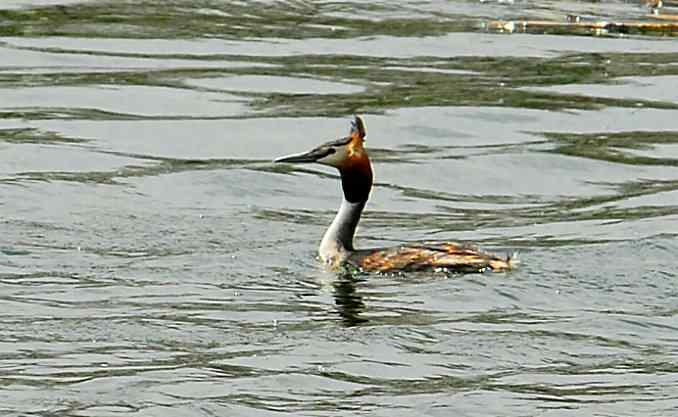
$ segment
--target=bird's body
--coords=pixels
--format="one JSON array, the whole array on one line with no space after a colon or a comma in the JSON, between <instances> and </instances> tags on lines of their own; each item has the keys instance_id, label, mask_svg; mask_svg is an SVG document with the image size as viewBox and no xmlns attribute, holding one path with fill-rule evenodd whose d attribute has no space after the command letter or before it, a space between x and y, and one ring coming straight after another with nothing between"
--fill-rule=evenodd
<instances>
[{"instance_id":1,"label":"bird's body","mask_svg":"<svg viewBox=\"0 0 678 417\"><path fill-rule=\"evenodd\" d=\"M423 242L419 244L408 244L394 247L369 250L359 250L350 255L346 261L348 265L354 265L362 271L382 273L428 271L434 271L464 273L492 271L504 271L510 269L516 261L508 257L500 257L481 251L472 245L453 242Z\"/></svg>"},{"instance_id":2,"label":"bird's body","mask_svg":"<svg viewBox=\"0 0 678 417\"><path fill-rule=\"evenodd\" d=\"M501 271L511 269L515 261L509 257L500 257L480 250L470 245L451 242L429 242L418 244L405 244L397 247L356 250L353 245L353 240L360 217L368 199L373 181L373 173L367 152L363 147L365 128L362 119L356 116L349 136L320 146L308 152L276 159L276 162L302 163L315 162L335 167L340 173L344 198L337 214L322 239L319 249L319 256L326 265L332 268L352 267L364 272L391 273L417 271L479 272L490 270Z\"/></svg>"}]
</instances>

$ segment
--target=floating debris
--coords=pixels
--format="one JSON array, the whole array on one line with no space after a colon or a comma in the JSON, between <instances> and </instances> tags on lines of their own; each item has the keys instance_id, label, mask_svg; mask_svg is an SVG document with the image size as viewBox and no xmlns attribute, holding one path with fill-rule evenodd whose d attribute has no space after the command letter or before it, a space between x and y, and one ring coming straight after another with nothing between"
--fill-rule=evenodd
<instances>
[{"instance_id":1,"label":"floating debris","mask_svg":"<svg viewBox=\"0 0 678 417\"><path fill-rule=\"evenodd\" d=\"M678 23L678 15L668 14L661 14L663 15L658 15L652 16L653 19L662 20L673 21L677 21Z\"/></svg>"},{"instance_id":2,"label":"floating debris","mask_svg":"<svg viewBox=\"0 0 678 417\"><path fill-rule=\"evenodd\" d=\"M581 19L581 17L577 15L568 14L566 18L568 23L580 23Z\"/></svg>"},{"instance_id":3,"label":"floating debris","mask_svg":"<svg viewBox=\"0 0 678 417\"><path fill-rule=\"evenodd\" d=\"M515 32L532 33L575 33L599 35L614 34L642 34L667 35L674 36L678 35L678 15L662 15L652 16L653 19L664 20L668 22L633 21L627 22L612 22L600 20L594 21L583 21L579 15L568 15L565 21L522 20L510 21L498 20L487 22L484 26L487 30L511 33Z\"/></svg>"}]
</instances>

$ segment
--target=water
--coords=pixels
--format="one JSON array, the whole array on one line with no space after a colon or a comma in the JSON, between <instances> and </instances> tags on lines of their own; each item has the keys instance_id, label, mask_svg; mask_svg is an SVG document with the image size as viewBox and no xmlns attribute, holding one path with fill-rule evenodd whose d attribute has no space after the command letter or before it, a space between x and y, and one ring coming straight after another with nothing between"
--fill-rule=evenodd
<instances>
[{"instance_id":1,"label":"water","mask_svg":"<svg viewBox=\"0 0 678 417\"><path fill-rule=\"evenodd\" d=\"M600 34L559 28L509 34L483 29L494 19L564 20L568 13L590 20L652 20L635 2L499 2L449 1L347 2L125 1L9 0L0 5L0 407L1 415L138 416L236 415L505 416L666 416L678 414L678 311L676 222L678 218L678 95L678 41L663 33ZM357 239L361 247L424 239L468 240L498 252L520 252L521 268L510 273L475 275L343 276L324 271L314 258L317 244L341 199L336 174L321 167L274 165L270 160L346 134L353 113L364 114L377 182Z\"/></svg>"}]
</instances>

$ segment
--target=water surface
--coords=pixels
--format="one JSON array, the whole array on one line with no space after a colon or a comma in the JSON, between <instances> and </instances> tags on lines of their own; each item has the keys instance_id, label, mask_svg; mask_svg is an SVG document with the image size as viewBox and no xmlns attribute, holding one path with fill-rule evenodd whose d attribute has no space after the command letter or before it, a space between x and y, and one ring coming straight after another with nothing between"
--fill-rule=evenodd
<instances>
[{"instance_id":1,"label":"water surface","mask_svg":"<svg viewBox=\"0 0 678 417\"><path fill-rule=\"evenodd\" d=\"M678 72L678 43L670 34L593 32L574 27L515 34L488 29L495 20L529 19L562 22L575 13L585 21L656 21L636 2L482 2L468 1L310 2L13 0L0 4L0 365L0 412L5 415L110 416L114 415L375 416L563 416L567 415L666 416L678 413L678 314L676 222L678 218L678 102L674 86ZM519 252L522 267L509 273L477 275L346 276L324 271L315 259L316 247L341 198L336 173L323 167L274 165L270 160L346 134L353 113L365 116L376 181L356 242L361 247L424 239L469 241L501 253Z\"/></svg>"}]
</instances>

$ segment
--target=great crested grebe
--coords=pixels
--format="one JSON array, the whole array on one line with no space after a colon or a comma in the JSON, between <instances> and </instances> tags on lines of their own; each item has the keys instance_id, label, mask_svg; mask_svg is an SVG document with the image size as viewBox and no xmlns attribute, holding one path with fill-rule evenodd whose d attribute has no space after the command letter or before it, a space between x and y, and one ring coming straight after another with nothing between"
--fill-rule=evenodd
<instances>
[{"instance_id":1,"label":"great crested grebe","mask_svg":"<svg viewBox=\"0 0 678 417\"><path fill-rule=\"evenodd\" d=\"M308 152L278 158L273 162L302 163L317 163L337 168L340 173L344 197L339 210L323 237L319 249L319 256L327 266L336 269L344 266L356 268L364 272L388 273L414 271L481 272L489 270L504 271L512 268L516 261L510 257L504 258L478 250L473 246L451 242L427 242L419 244L406 244L394 247L358 250L354 249L353 240L356 229L373 184L373 175L370 161L363 145L366 132L362 118L355 116L349 136L320 145Z\"/></svg>"}]
</instances>

